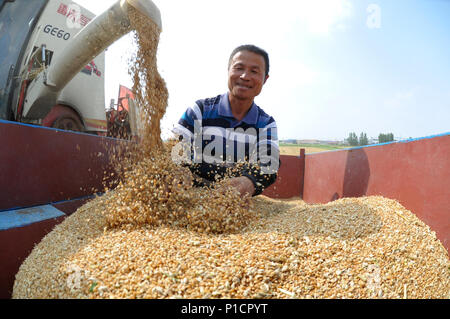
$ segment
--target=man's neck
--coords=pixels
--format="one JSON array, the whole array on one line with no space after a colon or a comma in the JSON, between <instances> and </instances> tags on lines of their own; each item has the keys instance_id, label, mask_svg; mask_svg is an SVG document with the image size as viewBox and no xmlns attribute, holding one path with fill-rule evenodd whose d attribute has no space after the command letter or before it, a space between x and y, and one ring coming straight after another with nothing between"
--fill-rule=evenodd
<instances>
[{"instance_id":1,"label":"man's neck","mask_svg":"<svg viewBox=\"0 0 450 319\"><path fill-rule=\"evenodd\" d=\"M241 121L246 115L250 109L253 103L253 100L242 99L238 99L229 94L228 96L229 98L230 106L233 116L239 121Z\"/></svg>"}]
</instances>

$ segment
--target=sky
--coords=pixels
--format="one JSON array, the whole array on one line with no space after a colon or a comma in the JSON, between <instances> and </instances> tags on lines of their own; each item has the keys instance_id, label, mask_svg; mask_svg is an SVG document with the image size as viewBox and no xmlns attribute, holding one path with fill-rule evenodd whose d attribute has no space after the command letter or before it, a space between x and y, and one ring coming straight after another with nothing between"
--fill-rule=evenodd
<instances>
[{"instance_id":1,"label":"sky","mask_svg":"<svg viewBox=\"0 0 450 319\"><path fill-rule=\"evenodd\" d=\"M359 135L362 131L370 138L377 138L380 133L393 133L396 139L416 138L450 132L450 0L279 0L275 1L259 0L153 0L161 12L163 26L157 54L159 72L166 82L169 93L168 108L161 124L163 137L170 135L170 131L186 109L198 100L227 92L227 69L229 55L234 48L242 44L254 44L267 51L270 59L270 75L261 93L254 102L277 121L279 139L301 139L344 140L352 131ZM127 70L127 60L133 51L132 35L127 35L109 47L106 53L105 105L109 106L111 98L117 100L119 84L131 87L132 83ZM74 0L95 14L100 14L117 1L111 0Z\"/></svg>"}]
</instances>

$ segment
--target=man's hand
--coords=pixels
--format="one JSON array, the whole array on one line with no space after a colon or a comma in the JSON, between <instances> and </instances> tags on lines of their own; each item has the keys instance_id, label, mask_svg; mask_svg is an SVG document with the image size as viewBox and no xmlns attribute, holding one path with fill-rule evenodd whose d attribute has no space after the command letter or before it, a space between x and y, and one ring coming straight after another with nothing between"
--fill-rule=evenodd
<instances>
[{"instance_id":1,"label":"man's hand","mask_svg":"<svg viewBox=\"0 0 450 319\"><path fill-rule=\"evenodd\" d=\"M230 186L234 188L239 192L242 197L247 196L251 197L254 193L255 192L255 188L252 181L247 177L243 176L239 177L228 179L225 185Z\"/></svg>"}]
</instances>

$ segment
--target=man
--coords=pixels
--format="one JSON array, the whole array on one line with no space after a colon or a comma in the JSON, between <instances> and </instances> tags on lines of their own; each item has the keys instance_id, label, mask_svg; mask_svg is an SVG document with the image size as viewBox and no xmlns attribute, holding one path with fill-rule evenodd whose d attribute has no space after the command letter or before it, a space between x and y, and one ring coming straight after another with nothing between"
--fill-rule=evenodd
<instances>
[{"instance_id":1,"label":"man","mask_svg":"<svg viewBox=\"0 0 450 319\"><path fill-rule=\"evenodd\" d=\"M175 127L173 131L181 137L184 142L188 142L192 152L188 166L192 173L197 177L195 184L199 186L206 185L228 177L227 184L233 187L243 196L255 196L261 194L264 189L275 182L279 165L279 153L277 131L275 120L254 103L254 98L259 95L269 76L269 61L268 54L263 50L253 45L243 45L236 48L230 55L228 67L228 92L213 98L198 100L193 107L188 108Z\"/></svg>"}]
</instances>

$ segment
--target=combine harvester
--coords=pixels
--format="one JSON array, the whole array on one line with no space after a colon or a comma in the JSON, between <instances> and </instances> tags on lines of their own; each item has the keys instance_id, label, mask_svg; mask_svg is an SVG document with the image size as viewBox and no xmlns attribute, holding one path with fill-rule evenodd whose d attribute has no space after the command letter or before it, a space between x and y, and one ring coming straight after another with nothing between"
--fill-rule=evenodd
<instances>
[{"instance_id":1,"label":"combine harvester","mask_svg":"<svg viewBox=\"0 0 450 319\"><path fill-rule=\"evenodd\" d=\"M81 8L71 2L48 0L24 1L0 1L0 23L14 12L14 21L5 22L11 27L17 22L22 33L15 56L7 56L1 64L0 83L0 135L2 142L0 149L0 298L10 298L16 273L35 245L58 224L98 193L103 192L105 184L114 187L113 168L110 163L114 146L127 141L105 137L106 121L104 105L103 52L112 43L131 30L126 12L131 4L161 26L159 10L150 0L120 0L104 13L96 17L82 8L78 13L80 29L66 29L67 17L71 14L69 9ZM450 247L450 132L441 135L384 144L304 155L303 149L298 156L281 156L282 163L277 182L262 194L274 198L286 198L299 197L309 203L325 203L344 197L379 195L397 200L432 228L448 251ZM72 132L59 129L77 129L83 132Z\"/></svg>"}]
</instances>

